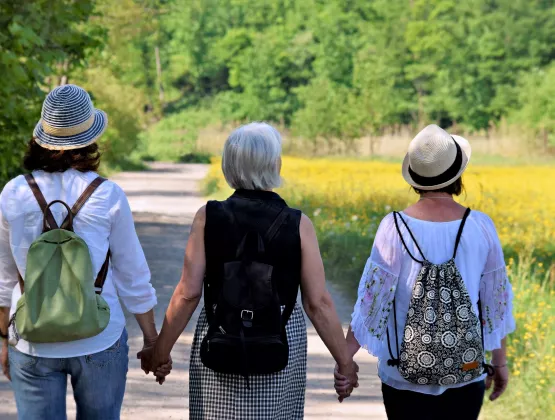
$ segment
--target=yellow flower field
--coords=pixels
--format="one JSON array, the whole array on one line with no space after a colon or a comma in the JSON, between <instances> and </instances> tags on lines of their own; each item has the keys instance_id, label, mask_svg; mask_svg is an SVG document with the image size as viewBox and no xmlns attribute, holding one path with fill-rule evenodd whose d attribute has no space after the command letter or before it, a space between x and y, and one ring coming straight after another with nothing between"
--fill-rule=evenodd
<instances>
[{"instance_id":1,"label":"yellow flower field","mask_svg":"<svg viewBox=\"0 0 555 420\"><path fill-rule=\"evenodd\" d=\"M416 196L403 180L398 163L328 159L316 159L312 160L286 157L283 162L284 187L279 192L291 205L302 204L301 208L318 224L334 225L356 221L358 226L368 226L377 221L375 217L384 215L392 209L400 209L414 201ZM554 259L555 251L555 168L528 166L470 166L464 177L466 192L459 198L460 202L490 215L496 224L501 241L511 256L531 250L546 264ZM219 189L226 187L219 166L219 162L215 162L210 178L219 182Z\"/></svg>"},{"instance_id":2,"label":"yellow flower field","mask_svg":"<svg viewBox=\"0 0 555 420\"><path fill-rule=\"evenodd\" d=\"M555 169L547 166L480 166L471 164L463 179L467 191L457 200L473 209L480 210L491 216L495 223L504 248L509 272L515 295L514 311L517 321L517 331L508 338L508 352L512 377L509 389L499 402L485 404L482 419L540 419L553 418L555 411L553 396L555 389L555 264ZM417 199L401 176L399 163L337 159L306 159L285 157L282 170L285 185L278 191L291 206L299 208L312 219L317 230L328 277L353 297L376 230L382 217L393 210L400 210ZM230 192L221 174L220 161L216 160L206 181L207 192L223 196Z\"/></svg>"}]
</instances>

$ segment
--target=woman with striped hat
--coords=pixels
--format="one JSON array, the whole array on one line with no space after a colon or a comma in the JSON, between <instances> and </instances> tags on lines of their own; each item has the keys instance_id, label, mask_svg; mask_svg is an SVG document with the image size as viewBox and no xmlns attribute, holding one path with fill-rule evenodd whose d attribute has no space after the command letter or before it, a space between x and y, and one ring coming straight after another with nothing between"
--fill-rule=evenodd
<instances>
[{"instance_id":1,"label":"woman with striped hat","mask_svg":"<svg viewBox=\"0 0 555 420\"><path fill-rule=\"evenodd\" d=\"M120 301L134 314L143 332L145 346L153 345L157 337L153 314L157 296L150 282L150 272L135 230L131 211L126 197L120 187L96 174L101 159L97 141L105 131L108 120L104 112L95 108L87 92L76 85L65 85L51 91L44 102L41 119L35 129L23 162L28 174L16 177L5 186L0 196L0 331L2 337L2 367L14 390L19 420L65 419L67 376L71 378L77 409L77 417L85 419L119 419L128 368L128 350L125 320ZM56 200L62 201L72 208L74 233L88 245L94 277L100 285L98 292L109 308L109 318L100 333L80 340L57 342L33 342L18 338L16 331L8 330L8 315L12 316L23 292L31 293L25 286L26 263L30 245L43 233L43 217L49 220L49 225L61 226L68 213L63 203L55 203L48 209L45 205Z\"/></svg>"}]
</instances>

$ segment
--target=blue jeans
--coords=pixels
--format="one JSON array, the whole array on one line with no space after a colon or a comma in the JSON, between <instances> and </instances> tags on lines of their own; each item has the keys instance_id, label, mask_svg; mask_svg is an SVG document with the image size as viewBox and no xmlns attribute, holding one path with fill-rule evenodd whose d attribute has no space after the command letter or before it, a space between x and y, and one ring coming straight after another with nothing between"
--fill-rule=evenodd
<instances>
[{"instance_id":1,"label":"blue jeans","mask_svg":"<svg viewBox=\"0 0 555 420\"><path fill-rule=\"evenodd\" d=\"M101 352L80 357L54 359L29 356L10 347L9 352L10 370L19 420L66 420L66 402L67 376L70 376L76 403L78 420L119 420L124 395L128 365L128 354L127 333L125 329L119 340L109 348Z\"/></svg>"}]
</instances>

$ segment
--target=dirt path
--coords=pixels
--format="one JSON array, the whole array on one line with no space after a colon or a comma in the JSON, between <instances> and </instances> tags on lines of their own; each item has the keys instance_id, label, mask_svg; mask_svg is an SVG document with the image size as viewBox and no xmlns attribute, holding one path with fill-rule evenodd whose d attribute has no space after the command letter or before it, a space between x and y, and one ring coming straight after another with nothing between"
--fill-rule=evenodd
<instances>
[{"instance_id":1,"label":"dirt path","mask_svg":"<svg viewBox=\"0 0 555 420\"><path fill-rule=\"evenodd\" d=\"M153 283L158 295L157 324L161 326L164 313L174 288L179 279L185 246L191 222L197 209L205 203L198 191L198 182L206 175L207 167L200 165L155 164L149 172L119 174L114 179L127 193L136 221L136 227L153 275ZM360 367L360 387L352 397L342 404L338 404L334 396L332 371L334 362L311 325L308 331L308 350L309 354L306 399L305 418L310 420L323 419L385 419L385 412L381 401L380 384L376 370L376 360L362 350L357 357ZM173 351L174 369L166 384L160 386L140 371L135 355L141 346L141 333L133 319L128 317L128 328L130 340L130 367L122 417L129 420L188 419L188 375L189 351L199 309ZM0 379L0 419L15 419L15 407L9 386L4 379ZM349 321L352 304L330 285L330 289L342 321L346 327ZM74 404L68 392L68 410L70 417L74 417Z\"/></svg>"}]
</instances>

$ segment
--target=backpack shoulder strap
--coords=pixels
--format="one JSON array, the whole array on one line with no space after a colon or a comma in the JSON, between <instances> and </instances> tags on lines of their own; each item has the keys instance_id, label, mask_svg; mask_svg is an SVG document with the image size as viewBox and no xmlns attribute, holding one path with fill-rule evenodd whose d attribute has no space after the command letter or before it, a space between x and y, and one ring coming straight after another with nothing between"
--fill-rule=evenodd
<instances>
[{"instance_id":1,"label":"backpack shoulder strap","mask_svg":"<svg viewBox=\"0 0 555 420\"><path fill-rule=\"evenodd\" d=\"M400 213L395 211L393 212L395 225L397 231L401 239L403 245L405 249L411 258L412 259L417 262L423 264L426 259L420 247L408 225ZM399 226L398 222L397 217L399 217L405 226L405 227L412 239L423 259L424 260L419 260L413 256L408 247L404 239Z\"/></svg>"},{"instance_id":2,"label":"backpack shoulder strap","mask_svg":"<svg viewBox=\"0 0 555 420\"><path fill-rule=\"evenodd\" d=\"M26 174L25 178L43 213L46 223L50 229L57 229L58 226L54 217L52 213L48 207L48 205L33 175L31 174Z\"/></svg>"},{"instance_id":3,"label":"backpack shoulder strap","mask_svg":"<svg viewBox=\"0 0 555 420\"><path fill-rule=\"evenodd\" d=\"M264 244L268 244L272 241L279 230L289 215L287 211L287 207L283 207L280 211L276 217L272 224L264 236Z\"/></svg>"},{"instance_id":4,"label":"backpack shoulder strap","mask_svg":"<svg viewBox=\"0 0 555 420\"><path fill-rule=\"evenodd\" d=\"M52 229L57 229L58 227L57 223L37 183L33 175L29 173L24 175L25 179L38 203L41 210L43 214L44 219L43 224L48 226ZM24 292L24 281L18 269L18 282L22 295ZM43 231L45 230L43 227Z\"/></svg>"},{"instance_id":5,"label":"backpack shoulder strap","mask_svg":"<svg viewBox=\"0 0 555 420\"><path fill-rule=\"evenodd\" d=\"M107 277L111 253L110 249L109 248L105 260L99 272L94 285L96 294L101 294L102 292L103 287Z\"/></svg>"},{"instance_id":6,"label":"backpack shoulder strap","mask_svg":"<svg viewBox=\"0 0 555 420\"><path fill-rule=\"evenodd\" d=\"M289 215L288 208L284 206L280 211L276 217L274 221L264 236L264 243L269 244L273 240L275 236L278 232L281 227L287 219ZM285 305L284 309L282 313L282 334L286 335L286 326L292 314L296 304L296 300Z\"/></svg>"},{"instance_id":7,"label":"backpack shoulder strap","mask_svg":"<svg viewBox=\"0 0 555 420\"><path fill-rule=\"evenodd\" d=\"M218 202L221 206L224 211L228 216L231 227L232 230L236 240L239 241L245 236L241 234L241 232L240 227L234 213L229 206L226 200L221 202Z\"/></svg>"},{"instance_id":8,"label":"backpack shoulder strap","mask_svg":"<svg viewBox=\"0 0 555 420\"><path fill-rule=\"evenodd\" d=\"M75 217L87 201L101 184L102 184L107 180L104 178L99 176L93 180L79 197L71 209L71 217L69 213L61 227L67 226L70 220ZM105 282L107 277L111 253L109 249L108 251L105 260L99 272L94 285L96 294L101 294Z\"/></svg>"},{"instance_id":9,"label":"backpack shoulder strap","mask_svg":"<svg viewBox=\"0 0 555 420\"><path fill-rule=\"evenodd\" d=\"M77 200L71 209L72 216L75 217L87 201L92 195L100 185L106 181L106 179L99 176L93 180L87 187ZM69 215L64 221L63 225L68 221Z\"/></svg>"},{"instance_id":10,"label":"backpack shoulder strap","mask_svg":"<svg viewBox=\"0 0 555 420\"><path fill-rule=\"evenodd\" d=\"M453 256L453 260L456 256L456 255L460 241L465 224L468 217L472 209L468 208L467 208L461 221L461 223L457 234Z\"/></svg>"}]
</instances>

